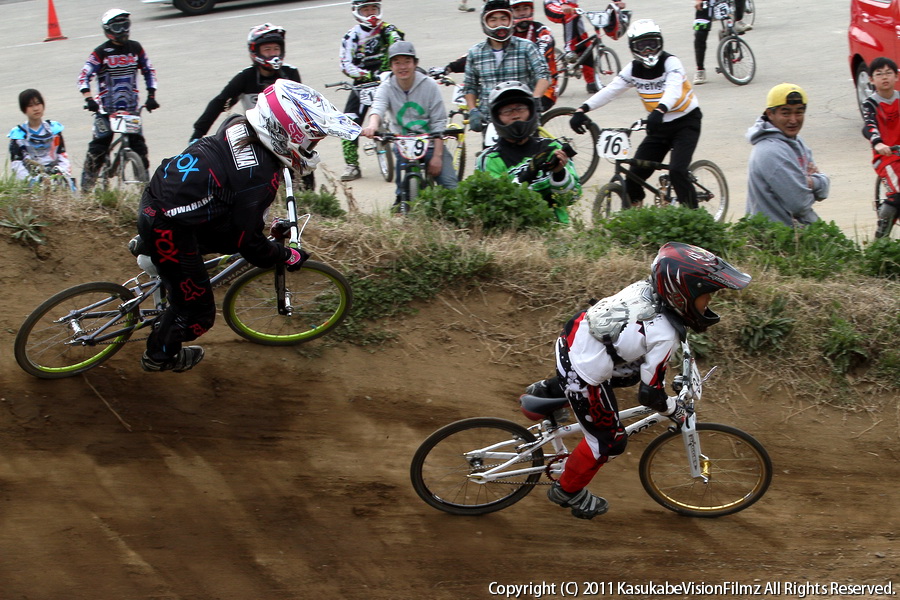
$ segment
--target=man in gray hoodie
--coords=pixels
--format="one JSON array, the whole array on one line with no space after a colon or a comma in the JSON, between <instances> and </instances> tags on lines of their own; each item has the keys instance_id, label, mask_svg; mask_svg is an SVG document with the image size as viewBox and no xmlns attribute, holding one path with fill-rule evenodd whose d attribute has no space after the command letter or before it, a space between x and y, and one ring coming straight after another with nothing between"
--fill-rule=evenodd
<instances>
[{"instance_id":1,"label":"man in gray hoodie","mask_svg":"<svg viewBox=\"0 0 900 600\"><path fill-rule=\"evenodd\" d=\"M414 46L408 41L398 41L391 45L388 51L391 73L378 87L369 112L369 122L360 134L372 139L387 114L390 118L389 125L391 132L400 135L441 132L447 128L447 113L439 86L436 81L417 69L418 61ZM458 183L450 153L444 147L443 138L432 139L431 147L425 157L426 168L437 184L450 189L456 188ZM400 166L404 159L397 155L397 193L399 198L400 188Z\"/></svg>"},{"instance_id":2,"label":"man in gray hoodie","mask_svg":"<svg viewBox=\"0 0 900 600\"><path fill-rule=\"evenodd\" d=\"M767 107L764 113L747 132L747 139L753 146L748 165L747 214L763 214L772 220L791 226L798 224L803 227L820 219L812 208L815 202L823 200L829 195L830 181L828 176L820 172L813 159L812 152L798 135L803 125L808 98L803 89L794 84L782 83L772 88L767 95Z\"/></svg>"}]
</instances>

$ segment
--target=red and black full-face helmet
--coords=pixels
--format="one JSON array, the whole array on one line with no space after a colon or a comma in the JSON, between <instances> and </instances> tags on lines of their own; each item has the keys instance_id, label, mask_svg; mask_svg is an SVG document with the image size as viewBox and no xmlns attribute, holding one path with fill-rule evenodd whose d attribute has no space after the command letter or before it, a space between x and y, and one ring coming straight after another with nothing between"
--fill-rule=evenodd
<instances>
[{"instance_id":1,"label":"red and black full-face helmet","mask_svg":"<svg viewBox=\"0 0 900 600\"><path fill-rule=\"evenodd\" d=\"M747 286L751 280L750 275L740 271L727 262L703 248L678 242L669 242L661 247L651 266L651 283L663 303L682 318L686 326L697 332L705 331L709 327L719 322L720 317L707 307L702 311L697 308L696 299L703 295L725 289L741 290Z\"/></svg>"},{"instance_id":2,"label":"red and black full-face helmet","mask_svg":"<svg viewBox=\"0 0 900 600\"><path fill-rule=\"evenodd\" d=\"M285 54L285 41L286 33L284 28L267 23L253 27L249 32L247 41L249 53L254 64L276 71L281 68ZM262 46L271 43L277 43L280 47L279 55L266 57L260 53Z\"/></svg>"}]
</instances>

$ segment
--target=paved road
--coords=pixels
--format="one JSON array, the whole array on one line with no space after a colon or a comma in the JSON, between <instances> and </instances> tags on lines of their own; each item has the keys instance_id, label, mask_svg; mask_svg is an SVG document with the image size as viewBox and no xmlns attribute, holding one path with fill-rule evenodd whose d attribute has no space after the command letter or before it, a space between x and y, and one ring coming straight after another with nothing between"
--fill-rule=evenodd
<instances>
[{"instance_id":1,"label":"paved road","mask_svg":"<svg viewBox=\"0 0 900 600\"><path fill-rule=\"evenodd\" d=\"M816 207L824 218L836 221L850 236L870 237L874 222L871 200L873 180L867 144L862 137L847 60L846 26L849 14L845 0L803 1L788 3L760 0L756 28L745 36L757 56L758 72L752 84L738 88L719 76L697 89L704 114L704 132L695 158L711 158L726 171L732 194L730 218L743 215L748 147L743 134L762 109L768 88L787 80L805 86L811 101L803 137L814 150L818 165L832 177L832 197ZM323 0L279 2L229 2L204 17L187 17L170 7L120 0L119 5L133 11L132 36L146 47L161 80L158 98L163 107L145 119L152 162L179 152L189 138L193 121L229 78L248 63L244 40L250 27L266 20L288 28L287 60L299 67L306 83L323 91L323 84L341 79L337 62L338 45L344 32L353 24L348 3ZM0 0L0 44L7 67L0 81L0 123L5 129L20 121L16 97L25 87L38 87L48 102L48 117L64 122L71 159L80 167L90 135L90 121L76 88L76 77L90 50L103 41L98 17L112 5L106 0L54 0L65 41L43 42L47 34L47 3L43 0ZM385 6L386 19L397 24L417 46L423 66L445 64L481 38L477 13L458 13L455 0L392 0ZM654 17L663 29L667 49L682 58L692 74L692 10L682 3L629 0L636 18ZM393 198L391 186L378 177L373 157L363 157L364 178L353 183L352 192L362 210L385 210ZM636 93L592 114L603 124L622 127L641 115ZM338 143L321 143L325 169L339 173L343 167ZM559 104L578 105L586 98L582 85L571 85ZM605 163L587 186L595 190L612 172ZM622 39L611 45L624 60L629 54ZM346 93L329 91L328 96L341 107ZM707 68L715 64L714 44L711 40ZM585 8L601 8L599 0L584 0ZM551 26L561 41L561 27Z\"/></svg>"}]
</instances>

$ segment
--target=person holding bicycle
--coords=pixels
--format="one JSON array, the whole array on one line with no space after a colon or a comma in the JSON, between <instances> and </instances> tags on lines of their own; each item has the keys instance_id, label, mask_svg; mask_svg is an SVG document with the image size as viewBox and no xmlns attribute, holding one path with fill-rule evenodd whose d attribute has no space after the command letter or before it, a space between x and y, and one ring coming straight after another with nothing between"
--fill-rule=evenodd
<instances>
[{"instance_id":1,"label":"person holding bicycle","mask_svg":"<svg viewBox=\"0 0 900 600\"><path fill-rule=\"evenodd\" d=\"M535 98L542 99L550 84L550 73L546 62L535 43L513 36L513 18L509 0L486 0L483 6L481 24L487 39L470 48L466 56L464 86L464 91L469 113L469 128L476 132L483 132L486 127L490 93L498 84L508 81L518 81L533 92Z\"/></svg>"},{"instance_id":2,"label":"person holding bicycle","mask_svg":"<svg viewBox=\"0 0 900 600\"><path fill-rule=\"evenodd\" d=\"M377 132L386 114L390 116L390 126L393 133L402 135L443 132L447 125L447 112L438 83L417 68L419 63L413 43L400 41L391 45L388 51L391 73L378 87L370 110L368 124L360 134L371 139ZM458 183L451 155L444 145L442 138L434 138L425 157L428 172L438 185L450 189L456 188ZM395 149L397 196L394 207L399 207L402 181L401 173L405 165L403 157Z\"/></svg>"},{"instance_id":3,"label":"person holding bicycle","mask_svg":"<svg viewBox=\"0 0 900 600\"><path fill-rule=\"evenodd\" d=\"M378 81L380 74L389 70L389 63L387 57L387 49L393 44L404 39L404 33L396 27L383 21L381 13L381 2L377 0L352 0L351 4L352 14L358 23L344 35L340 51L340 61L342 72L353 80L354 85ZM343 141L342 146L346 167L341 177L341 181L352 181L361 178L357 139ZM351 115L358 124L362 124L369 107L361 103L359 94L355 91L351 91L344 109L345 113Z\"/></svg>"},{"instance_id":4,"label":"person holding bicycle","mask_svg":"<svg viewBox=\"0 0 900 600\"><path fill-rule=\"evenodd\" d=\"M664 51L661 30L653 20L644 19L632 22L626 34L634 60L626 65L610 84L591 97L572 114L570 124L575 133L585 133L585 126L590 120L586 113L607 104L631 88L636 89L648 114L646 121L646 135L632 158L660 162L671 152L669 163L671 183L679 202L688 207L697 208L696 192L690 178L689 168L700 136L702 115L696 95L689 81L682 63L677 57ZM639 183L628 178L626 184L628 196L634 206L640 206L646 191ZM644 181L652 174L653 169L633 166L630 172Z\"/></svg>"},{"instance_id":5,"label":"person holding bicycle","mask_svg":"<svg viewBox=\"0 0 900 600\"><path fill-rule=\"evenodd\" d=\"M71 175L70 164L66 151L62 133L64 126L58 122L44 119L45 102L42 95L37 89L26 89L18 95L20 108L27 118L26 122L16 126L9 133L10 167L17 180L33 180L39 177L41 173L51 175L59 172L69 181L74 190L74 181Z\"/></svg>"},{"instance_id":6,"label":"person holding bicycle","mask_svg":"<svg viewBox=\"0 0 900 600\"><path fill-rule=\"evenodd\" d=\"M270 240L264 232L266 212L278 193L284 166L301 175L311 172L320 161L314 146L329 134L348 140L357 137L360 127L316 91L300 83L280 79L260 93L256 106L243 115L231 115L214 135L201 138L178 155L161 162L141 198L137 226L140 237L137 253L149 255L166 289L167 306L150 335L140 364L145 371L188 371L204 358L203 347L182 345L203 335L215 322L216 306L202 253L240 254L250 263L264 269L283 262L289 271L300 269L309 254Z\"/></svg>"},{"instance_id":7,"label":"person holding bicycle","mask_svg":"<svg viewBox=\"0 0 900 600\"><path fill-rule=\"evenodd\" d=\"M640 404L669 417L679 425L684 421L684 410L665 391L665 377L669 360L688 329L700 333L719 322L720 317L709 308L713 293L724 289L741 290L749 284L751 277L705 249L684 243L670 242L662 246L652 263L650 277L633 283L616 294L599 301L567 322L556 343L556 376L531 384L525 393L549 398L565 396L584 431L584 437L567 458L564 471L547 493L550 501L569 509L576 518L591 519L608 511L608 501L590 492L587 487L602 466L624 452L628 438L620 421L618 404L614 388L640 384L636 397Z\"/></svg>"},{"instance_id":8,"label":"person holding bicycle","mask_svg":"<svg viewBox=\"0 0 900 600\"><path fill-rule=\"evenodd\" d=\"M747 215L762 214L772 220L790 226L803 226L821 220L812 208L814 204L827 198L830 190L830 178L819 170L813 158L812 152L798 135L804 123L808 97L802 88L794 84L783 83L773 87L767 94L765 111L747 131L747 139L753 147L748 163Z\"/></svg>"},{"instance_id":9,"label":"person holding bicycle","mask_svg":"<svg viewBox=\"0 0 900 600\"><path fill-rule=\"evenodd\" d=\"M890 230L900 210L900 157L892 148L900 143L900 94L895 88L898 78L898 67L894 61L884 56L873 59L869 67L869 78L876 91L868 97L862 105L864 121L863 134L869 141L873 150L873 167L885 186L887 194L882 205L877 207L878 215L875 238L884 237Z\"/></svg>"},{"instance_id":10,"label":"person holding bicycle","mask_svg":"<svg viewBox=\"0 0 900 600\"><path fill-rule=\"evenodd\" d=\"M695 0L694 45L696 69L693 81L694 85L701 85L707 82L705 67L705 57L708 37L714 19L713 12L716 0ZM742 21L745 7L745 0L734 0L734 16L735 20L734 27L736 33L741 34L752 29L752 26L746 24Z\"/></svg>"},{"instance_id":11,"label":"person holding bicycle","mask_svg":"<svg viewBox=\"0 0 900 600\"><path fill-rule=\"evenodd\" d=\"M579 5L577 0L544 0L544 8L545 14L550 21L563 25L565 49L570 52L576 52L577 45L590 37L584 27L581 16L578 12ZM594 68L592 63L586 62L582 67L582 73L587 84L587 92L591 94L598 92L599 88L595 82ZM625 2L616 0L611 3L620 9L625 8Z\"/></svg>"},{"instance_id":12,"label":"person holding bicycle","mask_svg":"<svg viewBox=\"0 0 900 600\"><path fill-rule=\"evenodd\" d=\"M563 223L570 222L565 207L558 204L561 192L569 192L576 197L582 192L579 178L566 147L557 140L536 136L539 114L536 100L529 89L518 82L510 81L496 86L490 96L490 117L498 136L498 142L480 154L476 166L477 170L486 172L497 178L506 178L525 185L540 194L554 210L559 221Z\"/></svg>"},{"instance_id":13,"label":"person holding bicycle","mask_svg":"<svg viewBox=\"0 0 900 600\"><path fill-rule=\"evenodd\" d=\"M251 65L237 73L226 85L219 94L210 101L204 111L194 124L190 144L205 136L221 113L240 104L245 111L255 106L258 94L278 79L286 79L301 83L301 76L297 68L284 62L286 33L284 28L269 23L265 23L251 28L246 41L251 61ZM313 173L303 178L303 188L310 190L316 189Z\"/></svg>"},{"instance_id":14,"label":"person holding bicycle","mask_svg":"<svg viewBox=\"0 0 900 600\"><path fill-rule=\"evenodd\" d=\"M93 138L89 144L82 172L81 186L83 191L91 190L113 140L113 133L110 128L109 114L119 111L137 113L139 106L137 79L138 69L142 72L147 92L147 98L144 105L150 113L160 106L155 96L158 85L154 68L140 43L130 39L130 12L115 8L104 13L100 21L107 41L93 50L82 69L78 79L79 90L85 100L84 109L94 113ZM141 157L145 168L149 169L148 149L142 133L129 134L129 145ZM93 97L90 86L91 81L96 75L98 84L98 93Z\"/></svg>"},{"instance_id":15,"label":"person holding bicycle","mask_svg":"<svg viewBox=\"0 0 900 600\"><path fill-rule=\"evenodd\" d=\"M542 97L541 112L548 110L555 105L557 98L557 76L558 72L555 51L556 46L554 36L548 27L541 23L533 20L534 10L534 0L511 0L509 2L514 24L513 35L518 38L530 41L536 45L539 51L544 57L547 64L550 83ZM467 54L449 63L442 72L465 73Z\"/></svg>"}]
</instances>

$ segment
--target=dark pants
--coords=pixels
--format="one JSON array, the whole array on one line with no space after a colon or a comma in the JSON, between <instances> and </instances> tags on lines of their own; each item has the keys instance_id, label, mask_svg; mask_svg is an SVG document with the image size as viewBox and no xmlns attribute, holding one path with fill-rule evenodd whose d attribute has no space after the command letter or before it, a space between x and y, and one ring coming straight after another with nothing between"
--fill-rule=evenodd
<instances>
[{"instance_id":1,"label":"dark pants","mask_svg":"<svg viewBox=\"0 0 900 600\"><path fill-rule=\"evenodd\" d=\"M634 158L658 162L663 162L667 154L671 151L669 162L670 168L670 180L676 195L680 203L693 208L697 207L696 193L689 177L689 168L700 136L702 115L700 109L696 108L688 114L669 122L662 123L652 135L647 135L636 151ZM645 189L629 178L626 182L627 193L633 203L639 203L645 197ZM645 181L655 170L633 166L630 172Z\"/></svg>"},{"instance_id":2,"label":"dark pants","mask_svg":"<svg viewBox=\"0 0 900 600\"><path fill-rule=\"evenodd\" d=\"M208 272L203 263L200 241L195 230L191 228L175 227L159 215L151 215L152 210L143 206L138 218L138 228L145 250L151 258L158 271L166 292L168 305L156 324L147 341L147 352L150 358L157 361L164 361L177 355L183 343L196 339L213 326L216 314L216 307Z\"/></svg>"}]
</instances>

